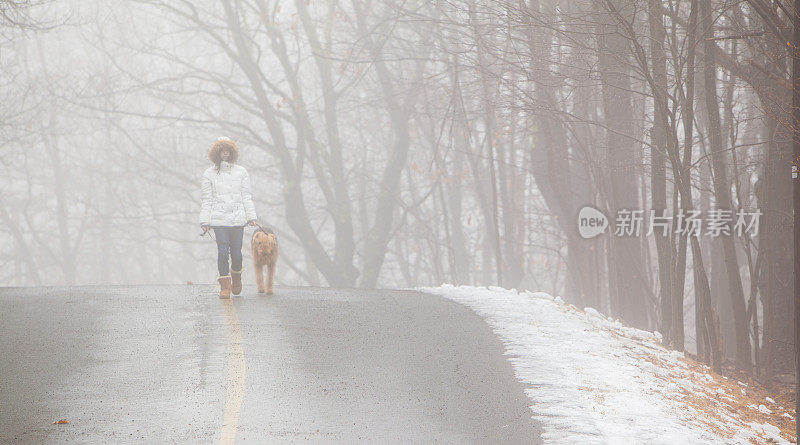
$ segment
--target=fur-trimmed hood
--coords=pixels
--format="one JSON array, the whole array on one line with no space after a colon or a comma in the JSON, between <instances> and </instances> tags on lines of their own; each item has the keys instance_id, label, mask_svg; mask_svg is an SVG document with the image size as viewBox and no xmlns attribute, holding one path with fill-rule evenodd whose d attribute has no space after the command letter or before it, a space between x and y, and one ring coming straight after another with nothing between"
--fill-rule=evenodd
<instances>
[{"instance_id":1,"label":"fur-trimmed hood","mask_svg":"<svg viewBox=\"0 0 800 445\"><path fill-rule=\"evenodd\" d=\"M239 148L233 140L226 138L220 138L213 144L208 153L208 158L213 164L217 165L221 162L220 151L224 148L229 148L231 152L231 155L227 161L232 164L237 162L239 154Z\"/></svg>"}]
</instances>

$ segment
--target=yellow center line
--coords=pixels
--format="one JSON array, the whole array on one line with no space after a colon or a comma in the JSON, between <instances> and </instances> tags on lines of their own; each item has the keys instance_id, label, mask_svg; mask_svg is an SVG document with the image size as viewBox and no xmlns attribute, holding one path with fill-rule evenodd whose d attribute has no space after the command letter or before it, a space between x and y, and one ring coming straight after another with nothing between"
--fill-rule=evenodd
<instances>
[{"instance_id":1,"label":"yellow center line","mask_svg":"<svg viewBox=\"0 0 800 445\"><path fill-rule=\"evenodd\" d=\"M238 425L239 415L244 394L246 374L246 368L242 344L242 337L241 330L236 309L231 299L219 299L224 309L228 330L227 334L228 340L228 354L227 395L220 444L234 444Z\"/></svg>"}]
</instances>

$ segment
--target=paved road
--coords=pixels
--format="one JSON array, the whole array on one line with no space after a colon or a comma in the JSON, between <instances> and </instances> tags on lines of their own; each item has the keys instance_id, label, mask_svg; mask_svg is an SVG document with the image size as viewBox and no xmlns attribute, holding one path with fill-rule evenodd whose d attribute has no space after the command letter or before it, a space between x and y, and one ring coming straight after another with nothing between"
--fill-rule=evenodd
<instances>
[{"instance_id":1,"label":"paved road","mask_svg":"<svg viewBox=\"0 0 800 445\"><path fill-rule=\"evenodd\" d=\"M275 443L298 442L331 443L539 443L539 427L532 419L522 385L515 380L512 367L503 357L503 346L483 320L463 306L436 296L407 291L277 287L274 296L261 296L246 285L242 296L224 302L215 297L213 286L106 286L29 288L0 288L0 443L117 443L198 442ZM67 419L70 424L52 425L58 419Z\"/></svg>"}]
</instances>

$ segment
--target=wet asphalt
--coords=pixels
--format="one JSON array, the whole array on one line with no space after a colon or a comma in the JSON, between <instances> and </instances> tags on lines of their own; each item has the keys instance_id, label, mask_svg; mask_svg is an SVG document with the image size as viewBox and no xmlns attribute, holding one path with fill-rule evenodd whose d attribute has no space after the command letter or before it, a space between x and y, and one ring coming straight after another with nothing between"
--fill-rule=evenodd
<instances>
[{"instance_id":1,"label":"wet asphalt","mask_svg":"<svg viewBox=\"0 0 800 445\"><path fill-rule=\"evenodd\" d=\"M511 364L503 356L504 347L481 318L465 307L440 297L411 291L276 287L275 296L258 295L254 286L246 286L241 296L232 299L238 318L246 374L235 429L237 443L539 443L540 428L532 418L523 385L515 379ZM0 288L0 443L219 443L225 414L230 372L238 369L229 362L230 324L213 285L185 286L115 286ZM53 425L52 421L67 419L69 424Z\"/></svg>"}]
</instances>

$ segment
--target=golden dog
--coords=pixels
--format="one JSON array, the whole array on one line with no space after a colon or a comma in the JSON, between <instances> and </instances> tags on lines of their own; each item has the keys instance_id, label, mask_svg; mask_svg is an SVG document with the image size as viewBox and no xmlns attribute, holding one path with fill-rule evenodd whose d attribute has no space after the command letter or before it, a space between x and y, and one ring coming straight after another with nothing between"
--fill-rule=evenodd
<instances>
[{"instance_id":1,"label":"golden dog","mask_svg":"<svg viewBox=\"0 0 800 445\"><path fill-rule=\"evenodd\" d=\"M277 239L273 231L270 229L263 230L259 228L253 234L251 241L252 256L256 275L256 281L259 293L273 294L273 289L274 277L276 264L278 257L278 246ZM267 284L265 290L264 281L264 266L268 268L267 275Z\"/></svg>"}]
</instances>

